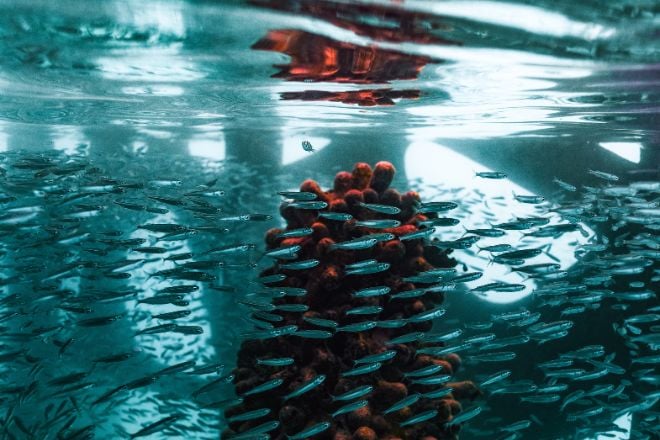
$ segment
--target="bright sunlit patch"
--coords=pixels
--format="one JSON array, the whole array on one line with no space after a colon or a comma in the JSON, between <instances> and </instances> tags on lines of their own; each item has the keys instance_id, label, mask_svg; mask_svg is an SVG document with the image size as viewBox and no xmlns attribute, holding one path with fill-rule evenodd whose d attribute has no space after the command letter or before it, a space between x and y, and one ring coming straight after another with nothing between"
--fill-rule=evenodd
<instances>
[{"instance_id":1,"label":"bright sunlit patch","mask_svg":"<svg viewBox=\"0 0 660 440\"><path fill-rule=\"evenodd\" d=\"M68 155L73 155L81 152L82 146L85 146L85 138L79 127L69 126L54 126L53 141L53 148L63 152Z\"/></svg>"},{"instance_id":2,"label":"bright sunlit patch","mask_svg":"<svg viewBox=\"0 0 660 440\"><path fill-rule=\"evenodd\" d=\"M466 234L465 229L490 228L492 224L514 220L518 217L539 216L549 218L551 224L560 222L559 216L555 214L544 214L534 205L520 203L513 198L513 194L530 195L529 191L507 179L483 179L475 176L475 171L507 171L503 170L491 170L447 147L423 141L412 143L406 151L405 162L408 179L421 181L419 188L423 201L456 201L460 207L443 215L461 220L457 226L437 228L435 236L444 241L455 240ZM530 295L535 285L521 274L512 271L508 265L492 263L487 251L478 252L480 247L503 243L511 244L515 249L544 248L544 253L530 260L524 264L560 262L561 270L567 269L576 262L573 242L584 243L592 236L583 237L579 232L568 233L557 239L525 237L521 231L509 231L505 236L498 238L481 238L471 249L453 251L456 259L467 266L469 271L480 271L484 273L480 279L466 284L469 289L495 281L528 285L523 291L510 293L490 292L478 295L486 301L497 303L512 303Z\"/></svg>"},{"instance_id":3,"label":"bright sunlit patch","mask_svg":"<svg viewBox=\"0 0 660 440\"><path fill-rule=\"evenodd\" d=\"M632 413L627 413L616 419L614 422L618 427L627 431L623 433L616 431L609 432L605 435L598 435L595 440L626 440L630 439L631 430L632 422Z\"/></svg>"},{"instance_id":4,"label":"bright sunlit patch","mask_svg":"<svg viewBox=\"0 0 660 440\"><path fill-rule=\"evenodd\" d=\"M138 2L136 3L127 3L123 2L117 3L118 8L115 12L116 22L130 24L141 30L157 29L158 32L163 33L181 38L185 36L185 26L183 14L184 3L179 1L151 1L147 3Z\"/></svg>"},{"instance_id":5,"label":"bright sunlit patch","mask_svg":"<svg viewBox=\"0 0 660 440\"><path fill-rule=\"evenodd\" d=\"M635 163L639 163L640 161L642 144L637 142L602 142L598 144L604 148L625 159L631 162Z\"/></svg>"},{"instance_id":6,"label":"bright sunlit patch","mask_svg":"<svg viewBox=\"0 0 660 440\"><path fill-rule=\"evenodd\" d=\"M311 154L313 154L330 144L330 139L321 137L311 137L296 135L285 136L283 140L282 165L287 165L307 157ZM302 145L303 141L307 141L311 143L314 151L310 152L304 150Z\"/></svg>"},{"instance_id":7,"label":"bright sunlit patch","mask_svg":"<svg viewBox=\"0 0 660 440\"><path fill-rule=\"evenodd\" d=\"M226 155L224 138L216 139L211 139L204 137L202 138L194 138L189 141L188 146L189 151L192 156L196 156L214 160L225 160Z\"/></svg>"}]
</instances>

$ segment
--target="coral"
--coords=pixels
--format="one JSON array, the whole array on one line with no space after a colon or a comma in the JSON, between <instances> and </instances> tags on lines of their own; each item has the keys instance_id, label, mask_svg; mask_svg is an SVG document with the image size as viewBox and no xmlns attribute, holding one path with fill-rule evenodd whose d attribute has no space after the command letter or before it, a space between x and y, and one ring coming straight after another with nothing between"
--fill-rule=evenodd
<instances>
[{"instance_id":1,"label":"coral","mask_svg":"<svg viewBox=\"0 0 660 440\"><path fill-rule=\"evenodd\" d=\"M341 172L336 175L333 189L324 192L315 181L305 180L299 190L317 195L315 201L325 202L328 206L320 209L305 209L304 202L292 201L282 203L281 214L287 223L287 229L266 232L267 252L300 246L295 255L275 259L275 265L261 273L262 277L278 274L286 275L285 279L267 285L265 290L273 295L268 312L254 310L257 317L269 317L256 337L245 341L240 348L235 376L236 391L245 398L240 405L227 409L225 415L230 422L227 437L255 429L268 418L279 420L279 425L270 431L271 438L282 439L306 431L323 422L330 422L329 427L309 436L320 439L455 439L461 426L446 427L445 423L461 411L460 399L473 399L481 393L472 382L439 382L435 385L413 383L415 375L405 374L426 367L438 366L432 376L449 375L453 381L461 363L456 353L435 356L416 352L427 345L422 337L416 339L413 333L430 331L433 319L408 319L436 309L443 299L443 293L435 291L413 298L392 298L395 294L429 286L404 279L437 267L452 268L456 263L445 250L439 250L423 238L399 240L402 235L425 230L418 223L435 215L415 212L421 201L416 192L401 193L389 187L396 172L391 163L379 162L373 169L366 163L357 163L352 173ZM366 236L379 237L375 245L362 249L348 249L334 245ZM400 224L392 228L377 229L361 226L358 221L397 220ZM436 391L436 396L423 397L397 410L385 410L408 396ZM377 260L370 267L385 263L376 271L353 272L347 266L370 259ZM334 397L363 386L373 386L371 393L340 401ZM283 379L282 385L266 392L251 394L249 390L274 379ZM281 267L285 264L306 260L319 260L316 266L302 270ZM354 362L361 358L385 353L394 350L392 357L380 360L380 367L372 362ZM293 357L293 363L280 366L264 365L257 360ZM241 415L263 408L271 409L268 416L245 421ZM287 399L283 398L323 375L320 385ZM403 423L419 414L436 410L438 415L418 423ZM389 288L386 294L356 295L357 291L378 286ZM345 374L350 370L371 364L375 370L362 374ZM280 234L310 227L307 234L295 238ZM368 314L354 314L347 311L370 306L377 308ZM350 214L352 219L328 218L327 213ZM280 337L271 332L296 325ZM372 323L364 328L354 329L361 323ZM453 387L444 396L440 389ZM410 340L399 336L413 334ZM356 403L345 411L339 409Z\"/></svg>"}]
</instances>

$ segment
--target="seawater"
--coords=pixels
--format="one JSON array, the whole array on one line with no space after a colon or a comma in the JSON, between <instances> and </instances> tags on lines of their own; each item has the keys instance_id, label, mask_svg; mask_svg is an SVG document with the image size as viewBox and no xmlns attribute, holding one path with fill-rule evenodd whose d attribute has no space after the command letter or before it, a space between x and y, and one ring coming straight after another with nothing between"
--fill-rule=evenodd
<instances>
[{"instance_id":1,"label":"seawater","mask_svg":"<svg viewBox=\"0 0 660 440\"><path fill-rule=\"evenodd\" d=\"M395 438L658 439L659 207L657 5L653 2L576 2L416 1L392 2L275 1L227 2L225 1L0 2L0 215L1 435L7 439L154 438L251 438ZM338 242L371 234L394 234L367 248L336 255L316 246L275 260L263 254L288 243L275 235L312 226L314 246L327 237ZM417 251L400 239L436 216L435 230L412 241L443 275L404 288L402 279L425 271L400 263ZM422 364L403 360L405 350L446 349L436 357L448 372L434 371L435 386L413 383ZM309 209L279 191L298 191L305 179L313 179L331 206ZM349 213L360 221L396 220L414 229L353 228L351 221L323 219L317 214L329 209ZM360 169L348 178L356 163L378 164L390 162L396 174L359 183ZM355 360L394 349L364 374L341 376L363 364ZM353 292L384 284L390 292L356 300ZM346 266L373 258L390 266L358 265L358 274L343 276ZM350 387L375 387L353 399L332 401ZM412 287L435 290L415 298L390 299ZM428 215L427 202L451 202L457 206ZM294 278L311 296L283 289ZM339 189L344 181L363 195L347 195ZM411 399L388 411L403 390ZM263 278L279 272L290 278L277 283ZM308 270L280 269L303 260ZM402 343L387 345L387 339L405 335ZM359 331L339 327L367 322ZM256 362L277 355L271 367ZM265 337L280 326L281 337ZM508 244L495 253L483 248ZM381 206L402 208L397 215Z\"/></svg>"}]
</instances>

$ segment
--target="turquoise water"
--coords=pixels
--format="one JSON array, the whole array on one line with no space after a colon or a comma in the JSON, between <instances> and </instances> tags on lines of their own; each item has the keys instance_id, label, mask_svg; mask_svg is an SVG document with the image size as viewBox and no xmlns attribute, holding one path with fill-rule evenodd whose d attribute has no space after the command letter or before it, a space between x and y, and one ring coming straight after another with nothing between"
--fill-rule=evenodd
<instances>
[{"instance_id":1,"label":"turquoise water","mask_svg":"<svg viewBox=\"0 0 660 440\"><path fill-rule=\"evenodd\" d=\"M272 420L283 423L268 432L279 440L329 420L333 425L314 438L363 438L356 428L367 427L379 438L514 438L533 439L658 438L658 257L659 89L658 6L656 2L336 1L183 1L25 2L0 0L0 227L2 231L0 300L1 438L226 438ZM316 344L344 361L314 370L329 377L317 390L293 401L304 415L292 422L278 410L285 405L255 394L246 400L245 411L268 406L270 414L241 425L231 401L272 376L253 360L277 349L249 345L256 332L283 325L263 313L273 304L309 304L327 320L338 306L270 297L259 275L273 265L264 238L268 229L310 227L313 221L288 218L278 191L295 191L305 179L315 179L324 190L332 188L336 172L388 160L397 169L391 188L419 191L422 201L453 201L457 207L438 214L458 222L440 225L420 243L443 252L452 247L458 275L481 273L474 279L443 279L445 313L401 331L357 332L392 337L415 330L432 336L460 329L461 336L443 342L464 359L451 381L472 380L482 392L461 400L464 412L480 407L480 413L452 432L440 414L402 431L400 423L438 408L431 397L412 403L387 426L330 415L341 406L328 400L337 377L360 353L344 349L353 339L318 340L320 333L276 340L287 349L303 347L270 397L292 392L301 380L288 374L317 364L310 351ZM540 251L519 263L479 249L497 244ZM501 237L485 237L465 248L456 243L470 229L492 229L505 230ZM378 371L356 380L407 382L392 373ZM297 311L283 311L285 322L302 325ZM394 314L388 294L372 302ZM357 220L389 217L366 209ZM540 368L539 364L558 359L573 365ZM379 191L374 204L398 205ZM555 379L553 369L583 369ZM538 222L527 225L501 225L532 217ZM374 416L383 411L376 398L369 398ZM479 357L492 352L509 353L498 360ZM352 276L384 283L379 274ZM302 259L329 260L304 250ZM501 176L476 177L474 172L500 172ZM330 228L336 242L346 231ZM507 283L493 289L479 287L493 282ZM435 255L437 267L449 261ZM172 286L194 286L183 293Z\"/></svg>"}]
</instances>

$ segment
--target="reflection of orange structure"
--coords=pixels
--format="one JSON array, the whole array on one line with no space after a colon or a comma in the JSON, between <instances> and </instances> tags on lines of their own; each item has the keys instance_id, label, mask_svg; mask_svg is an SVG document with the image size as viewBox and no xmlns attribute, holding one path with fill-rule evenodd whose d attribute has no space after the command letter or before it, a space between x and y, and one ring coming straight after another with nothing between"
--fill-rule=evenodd
<instances>
[{"instance_id":1,"label":"reflection of orange structure","mask_svg":"<svg viewBox=\"0 0 660 440\"><path fill-rule=\"evenodd\" d=\"M415 80L424 66L437 61L425 56L415 55L380 48L374 45L365 46L334 40L328 37L299 30L281 29L272 31L252 46L253 49L279 52L291 56L291 63L284 65L275 65L280 70L272 77L295 81L366 84L381 84L396 80ZM325 1L287 0L255 0L255 4L272 9L319 18L363 36L379 41L448 44L454 44L434 35L430 31L441 27L437 17L426 14L410 12L395 6L361 5ZM400 91L392 90L365 89L367 90L333 92L313 90L282 93L283 100L318 100L368 106L379 105L394 105L394 99L416 99L421 95L419 90Z\"/></svg>"},{"instance_id":2,"label":"reflection of orange structure","mask_svg":"<svg viewBox=\"0 0 660 440\"><path fill-rule=\"evenodd\" d=\"M404 90L398 91L390 89L369 89L367 90L341 92L319 91L287 92L280 94L283 100L319 101L338 102L349 104L357 104L362 106L391 105L395 104L394 99L416 99L420 97L420 90Z\"/></svg>"},{"instance_id":3,"label":"reflection of orange structure","mask_svg":"<svg viewBox=\"0 0 660 440\"><path fill-rule=\"evenodd\" d=\"M432 60L427 57L409 55L372 47L364 47L349 43L337 42L326 37L297 30L271 30L266 37L253 45L253 49L277 51L292 57L291 64L275 66L281 69L274 77L295 81L317 81L366 84L383 83L393 80L406 80L415 79L423 67Z\"/></svg>"}]
</instances>

